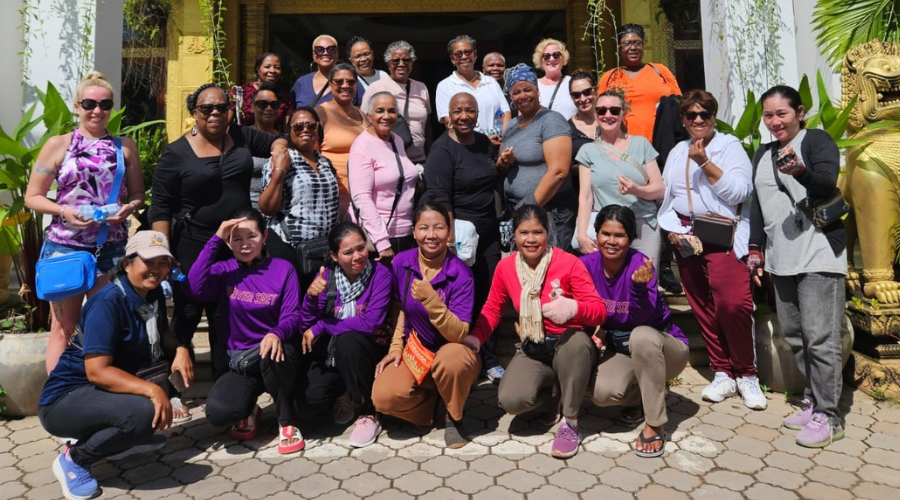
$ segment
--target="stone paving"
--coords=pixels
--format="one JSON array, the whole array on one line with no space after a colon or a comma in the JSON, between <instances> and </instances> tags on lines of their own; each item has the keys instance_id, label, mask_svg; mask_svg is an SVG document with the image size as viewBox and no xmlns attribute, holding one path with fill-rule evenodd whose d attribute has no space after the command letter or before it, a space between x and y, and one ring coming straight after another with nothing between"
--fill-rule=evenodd
<instances>
[{"instance_id":1,"label":"stone paving","mask_svg":"<svg viewBox=\"0 0 900 500\"><path fill-rule=\"evenodd\" d=\"M638 431L613 424L617 410L596 408L586 403L580 421L583 443L578 456L564 462L549 457L552 433L523 418L512 418L497 407L495 387L483 382L474 389L466 410L466 427L473 441L459 450L443 449L442 430L422 430L394 421L385 422L386 431L368 448L353 450L347 444L351 427L324 425L306 432L307 449L286 459L275 452L275 421L267 407L259 439L247 442L233 441L223 430L207 425L199 407L193 408L194 420L170 430L167 446L158 452L95 464L93 471L104 491L101 498L234 499L412 499L629 499L853 499L895 500L900 483L900 408L893 403L875 403L859 391L845 390L847 437L823 450L803 449L794 443L794 432L781 427L781 418L794 411L781 394L769 394L769 410L758 412L746 409L738 398L712 405L701 401L700 392L710 374L688 369L670 393L668 431L673 435L663 458L640 459L631 452ZM0 498L52 499L62 495L49 466L62 446L43 431L36 416L18 420L0 420Z\"/></svg>"}]
</instances>

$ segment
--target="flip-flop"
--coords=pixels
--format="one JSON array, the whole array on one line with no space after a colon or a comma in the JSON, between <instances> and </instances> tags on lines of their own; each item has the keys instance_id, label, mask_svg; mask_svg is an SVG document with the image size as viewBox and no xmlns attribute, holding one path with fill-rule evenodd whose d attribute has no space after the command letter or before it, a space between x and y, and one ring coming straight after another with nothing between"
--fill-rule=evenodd
<instances>
[{"instance_id":1,"label":"flip-flop","mask_svg":"<svg viewBox=\"0 0 900 500\"><path fill-rule=\"evenodd\" d=\"M173 410L173 415L172 424L179 424L187 422L192 420L192 416L189 410L181 401L179 397L174 397L170 399ZM175 412L181 412L183 416L181 417L175 417Z\"/></svg>"},{"instance_id":2,"label":"flip-flop","mask_svg":"<svg viewBox=\"0 0 900 500\"><path fill-rule=\"evenodd\" d=\"M642 407L638 406L639 407L632 407L626 408L613 420L618 424L628 427L634 427L643 422L645 419L644 413ZM636 410L637 412L637 416L629 416L629 413Z\"/></svg>"},{"instance_id":3,"label":"flip-flop","mask_svg":"<svg viewBox=\"0 0 900 500\"><path fill-rule=\"evenodd\" d=\"M280 432L280 440L276 451L280 454L288 454L297 452L301 450L305 447L305 442L299 428L291 425L287 426L279 426ZM285 444L287 441L294 438L298 439L298 442L291 445Z\"/></svg>"},{"instance_id":4,"label":"flip-flop","mask_svg":"<svg viewBox=\"0 0 900 500\"><path fill-rule=\"evenodd\" d=\"M257 436L258 430L258 423L262 416L262 411L260 407L256 406L250 416L249 416L233 426L229 431L229 436L237 440L252 440Z\"/></svg>"},{"instance_id":5,"label":"flip-flop","mask_svg":"<svg viewBox=\"0 0 900 500\"><path fill-rule=\"evenodd\" d=\"M642 443L646 445L660 440L662 445L659 450L652 452L648 452L635 449L635 454L642 458L653 458L662 456L665 451L665 446L668 440L668 436L665 432L649 438L643 435L643 430L639 433L639 437Z\"/></svg>"}]
</instances>

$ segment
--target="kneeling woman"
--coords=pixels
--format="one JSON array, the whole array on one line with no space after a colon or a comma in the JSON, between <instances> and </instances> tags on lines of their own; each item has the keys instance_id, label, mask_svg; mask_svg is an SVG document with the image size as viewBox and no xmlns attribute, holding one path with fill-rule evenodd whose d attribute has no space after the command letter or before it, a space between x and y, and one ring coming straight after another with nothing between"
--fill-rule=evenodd
<instances>
[{"instance_id":1,"label":"kneeling woman","mask_svg":"<svg viewBox=\"0 0 900 500\"><path fill-rule=\"evenodd\" d=\"M343 425L349 423L357 412L359 416L348 443L354 447L364 447L374 443L381 430L372 401L372 388L377 364L387 352L387 338L381 335L381 329L390 307L391 291L391 271L386 267L369 259L364 232L358 225L345 221L332 229L328 237L331 261L335 264L333 268L322 270L310 286L302 304L300 330L304 331L302 345L304 354L311 353L306 372L308 381L304 398L311 407L319 407L337 397L334 407L334 422Z\"/></svg>"},{"instance_id":2,"label":"kneeling woman","mask_svg":"<svg viewBox=\"0 0 900 500\"><path fill-rule=\"evenodd\" d=\"M42 426L52 435L69 436L78 440L76 444L69 444L53 464L53 471L62 486L64 496L69 499L92 498L101 493L97 482L90 474L91 465L101 460L145 444L145 451L162 447L166 439L154 439L154 432L168 428L172 422L172 407L165 391L158 385L137 376L139 369L164 365L161 335L168 333L164 294L158 287L170 271L173 261L165 236L155 231L142 231L129 239L115 279L88 299L82 310L76 333L48 378L39 401L39 416ZM189 385L194 373L186 348L178 348L178 353L187 369L180 373ZM163 380L167 371L164 366L162 373Z\"/></svg>"},{"instance_id":3,"label":"kneeling woman","mask_svg":"<svg viewBox=\"0 0 900 500\"><path fill-rule=\"evenodd\" d=\"M637 236L635 215L629 208L616 205L607 205L599 212L595 225L598 251L581 258L590 273L597 291L609 312L602 326L606 333L606 350L599 363L592 399L599 406L625 406L624 412L616 421L626 425L635 425L645 420L645 426L635 442L635 454L646 458L662 456L667 438L663 426L667 422L666 405L666 381L678 375L686 367L689 352L687 339L681 330L671 322L669 311L657 289L657 283L652 260L630 246Z\"/></svg>"},{"instance_id":4,"label":"kneeling woman","mask_svg":"<svg viewBox=\"0 0 900 500\"><path fill-rule=\"evenodd\" d=\"M552 456L559 458L568 458L576 455L580 439L577 426L579 409L597 358L597 349L585 327L597 327L606 317L604 307L583 264L576 257L548 244L548 213L537 205L524 205L513 213L513 231L518 252L500 261L495 274L489 296L472 333L463 342L477 351L501 322L502 312L510 300L519 315L518 328L522 342L507 368L498 390L499 404L506 412L515 415L531 411L550 404L550 412L541 418L549 427L559 420L560 404L566 421L560 425L552 446Z\"/></svg>"},{"instance_id":5,"label":"kneeling woman","mask_svg":"<svg viewBox=\"0 0 900 500\"><path fill-rule=\"evenodd\" d=\"M295 425L293 393L297 370L297 351L289 341L298 333L300 296L298 279L293 265L287 261L265 255L264 245L267 235L263 216L251 207L237 211L236 218L224 221L215 234L206 244L189 272L188 282L190 295L198 302L219 302L221 311L220 326L225 335L229 358L229 370L216 380L208 395L206 413L209 423L216 426L232 425L229 435L236 439L254 439L262 412L255 402L263 390L273 397L280 431L278 453L285 454L302 450L305 444L299 429ZM235 258L215 263L216 254L226 245L231 248Z\"/></svg>"},{"instance_id":6,"label":"kneeling woman","mask_svg":"<svg viewBox=\"0 0 900 500\"><path fill-rule=\"evenodd\" d=\"M377 365L372 397L377 411L400 418L418 426L431 426L438 397L443 400L447 408L444 437L448 448L459 448L467 443L461 432L463 409L471 387L479 376L481 361L474 351L459 343L468 334L474 301L473 275L468 266L448 249L451 221L448 211L443 205L426 202L415 212L413 232L418 248L401 252L392 261L395 298L400 304L400 312L388 355Z\"/></svg>"}]
</instances>

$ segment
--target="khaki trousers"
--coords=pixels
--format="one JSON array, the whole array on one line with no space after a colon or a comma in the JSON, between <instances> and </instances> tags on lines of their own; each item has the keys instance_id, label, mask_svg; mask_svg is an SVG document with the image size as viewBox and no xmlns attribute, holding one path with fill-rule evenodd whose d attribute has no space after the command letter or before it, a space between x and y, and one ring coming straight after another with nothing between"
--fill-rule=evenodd
<instances>
[{"instance_id":1,"label":"khaki trousers","mask_svg":"<svg viewBox=\"0 0 900 500\"><path fill-rule=\"evenodd\" d=\"M431 426L438 397L443 400L451 417L457 421L463 419L463 409L471 388L478 378L481 370L481 360L479 355L463 344L451 343L441 346L436 353L432 368L421 384L417 384L415 379L403 361L397 366L389 365L376 377L372 390L372 398L376 411L399 418L419 426Z\"/></svg>"},{"instance_id":2,"label":"khaki trousers","mask_svg":"<svg viewBox=\"0 0 900 500\"><path fill-rule=\"evenodd\" d=\"M648 326L639 326L632 331L630 339L631 355L626 355L607 349L600 361L596 375L592 399L597 406L633 406L642 405L646 422L653 427L664 425L667 421L666 404L666 381L680 374L687 364L689 352L688 346L679 339Z\"/></svg>"},{"instance_id":3,"label":"khaki trousers","mask_svg":"<svg viewBox=\"0 0 900 500\"><path fill-rule=\"evenodd\" d=\"M498 398L500 406L509 414L516 415L537 409L550 400L553 388L558 384L560 391L560 401L564 417L577 418L585 392L589 384L592 370L597 358L597 350L589 335L583 331L573 329L563 333L557 345L551 366L529 357L519 350L515 353L498 388Z\"/></svg>"}]
</instances>

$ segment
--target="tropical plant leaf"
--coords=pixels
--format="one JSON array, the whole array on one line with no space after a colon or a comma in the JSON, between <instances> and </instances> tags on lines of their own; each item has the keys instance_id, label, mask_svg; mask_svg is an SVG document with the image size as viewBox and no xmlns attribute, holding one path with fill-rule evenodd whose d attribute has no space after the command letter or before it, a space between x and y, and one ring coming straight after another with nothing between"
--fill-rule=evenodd
<instances>
[{"instance_id":1,"label":"tropical plant leaf","mask_svg":"<svg viewBox=\"0 0 900 500\"><path fill-rule=\"evenodd\" d=\"M814 28L817 33L817 42L828 58L828 62L836 69L840 67L843 57L854 46L876 39L887 41L897 41L900 34L900 25L898 25L898 0L818 0L813 17Z\"/></svg>"},{"instance_id":2,"label":"tropical plant leaf","mask_svg":"<svg viewBox=\"0 0 900 500\"><path fill-rule=\"evenodd\" d=\"M755 96L752 91L748 91L747 97L746 106L737 124L734 129L734 135L739 139L743 141L746 137L751 136L753 130L758 129L761 116L760 107L756 100Z\"/></svg>"},{"instance_id":3,"label":"tropical plant leaf","mask_svg":"<svg viewBox=\"0 0 900 500\"><path fill-rule=\"evenodd\" d=\"M837 116L835 120L825 131L836 141L843 137L846 131L850 116L851 113L858 99L858 95L855 95L849 103L847 107L842 110Z\"/></svg>"},{"instance_id":4,"label":"tropical plant leaf","mask_svg":"<svg viewBox=\"0 0 900 500\"><path fill-rule=\"evenodd\" d=\"M801 102L803 106L807 113L811 113L814 105L811 89L808 76L804 74L799 86L798 91L801 98Z\"/></svg>"},{"instance_id":5,"label":"tropical plant leaf","mask_svg":"<svg viewBox=\"0 0 900 500\"><path fill-rule=\"evenodd\" d=\"M167 122L164 120L154 120L152 121L144 122L139 124L126 126L120 130L120 135L130 136L139 131L148 127L160 124L164 124Z\"/></svg>"},{"instance_id":6,"label":"tropical plant leaf","mask_svg":"<svg viewBox=\"0 0 900 500\"><path fill-rule=\"evenodd\" d=\"M817 72L817 86L819 101L819 106L820 110L818 114L822 124L826 129L833 123L837 116L837 112L828 94L824 81L820 72Z\"/></svg>"},{"instance_id":7,"label":"tropical plant leaf","mask_svg":"<svg viewBox=\"0 0 900 500\"><path fill-rule=\"evenodd\" d=\"M716 129L721 132L726 133L730 135L735 135L733 127L729 124L719 119L716 119Z\"/></svg>"}]
</instances>

